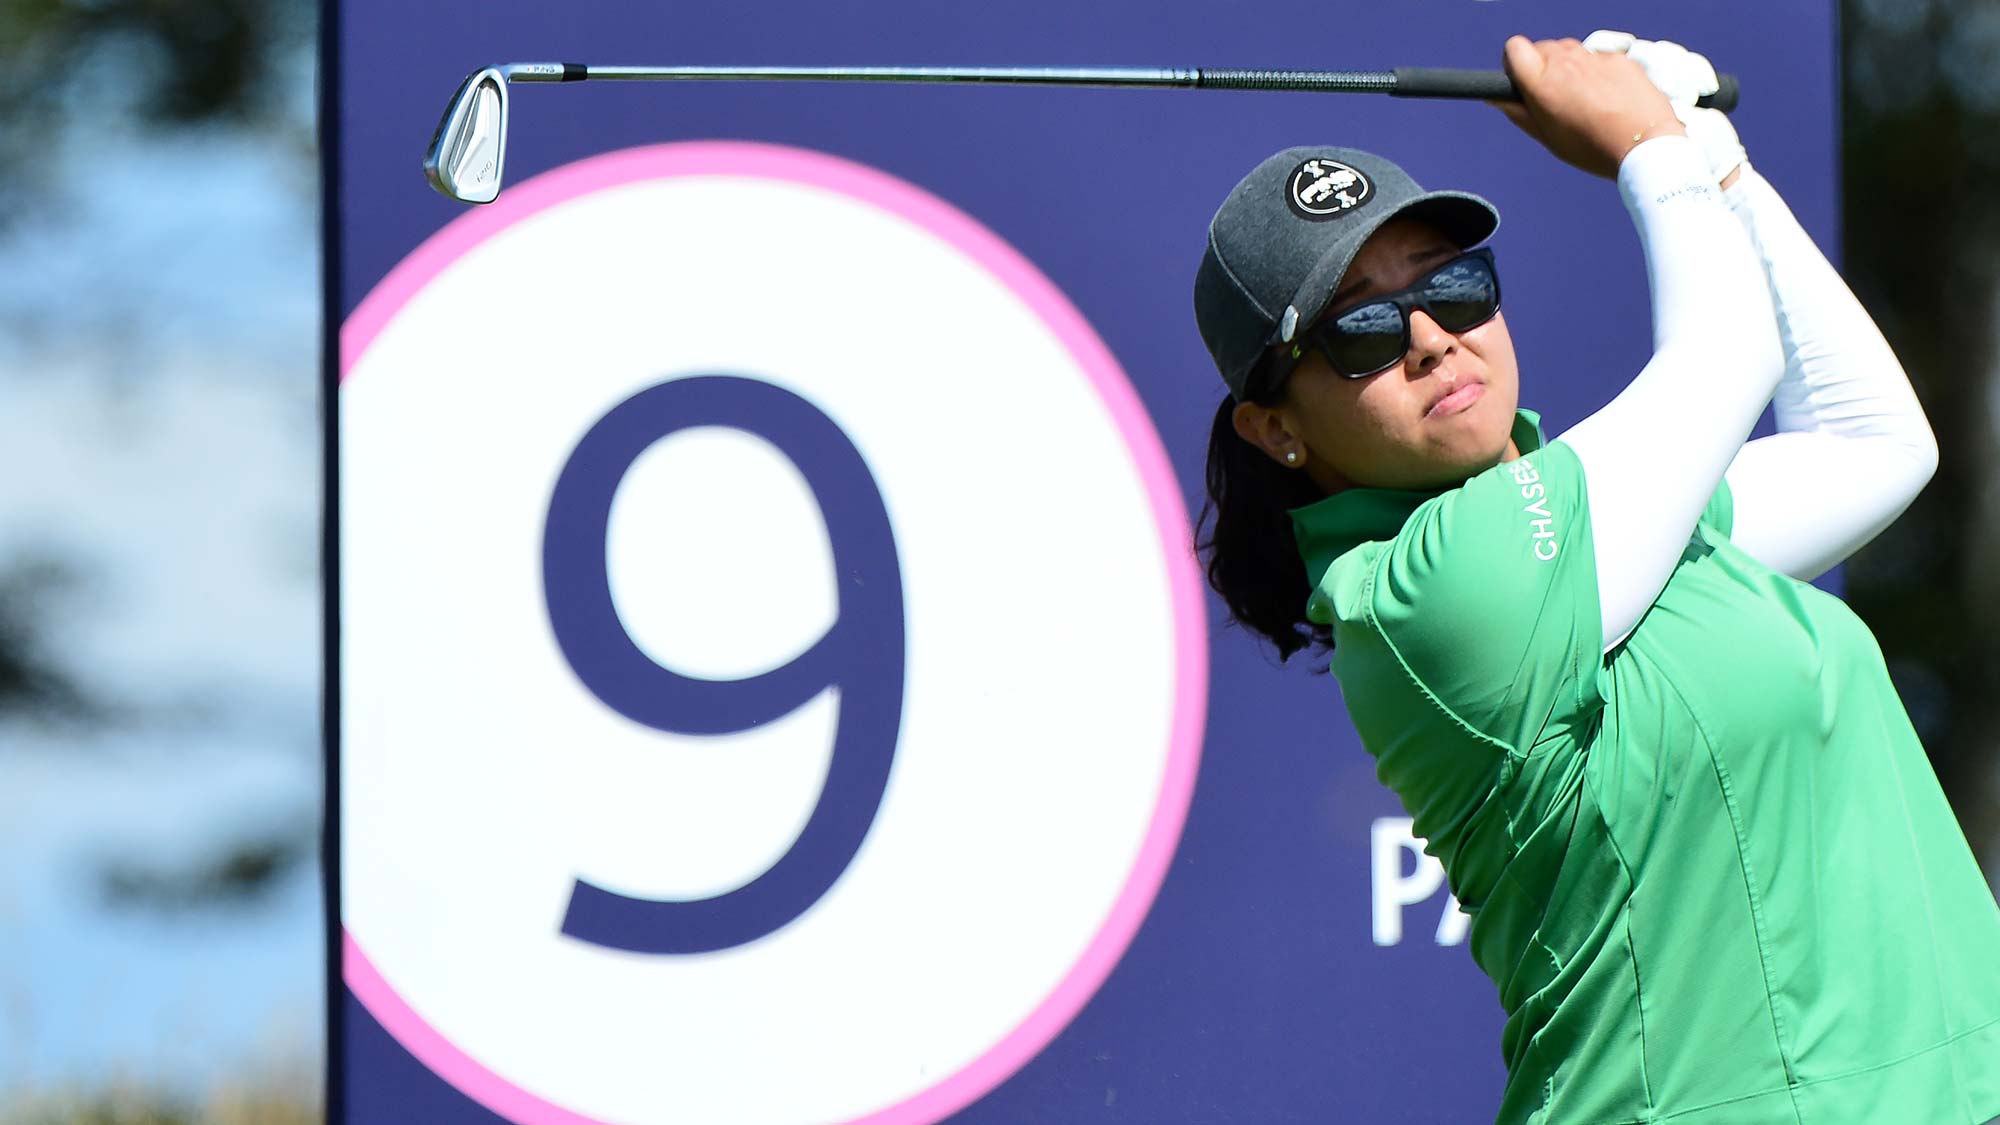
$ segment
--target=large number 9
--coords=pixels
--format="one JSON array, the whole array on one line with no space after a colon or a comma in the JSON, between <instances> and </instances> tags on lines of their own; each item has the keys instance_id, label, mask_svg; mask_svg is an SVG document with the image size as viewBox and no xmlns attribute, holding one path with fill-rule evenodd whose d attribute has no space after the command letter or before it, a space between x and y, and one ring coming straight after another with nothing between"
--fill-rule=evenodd
<instances>
[{"instance_id":1,"label":"large number 9","mask_svg":"<svg viewBox=\"0 0 2000 1125\"><path fill-rule=\"evenodd\" d=\"M755 379L720 375L675 379L641 391L611 410L583 436L558 478L550 502L543 547L545 593L550 622L561 651L579 678L604 704L635 721L666 732L707 735L740 731L788 714L832 686L839 690L838 717L826 782L807 822L790 849L768 870L736 890L697 901L636 899L577 880L561 932L598 945L659 955L704 952L741 945L785 926L819 899L852 861L877 812L895 751L903 704L905 643L902 586L895 544L882 496L858 450L834 422L805 399ZM648 657L624 630L611 597L605 551L610 509L621 481L642 451L675 431L700 426L731 427L758 434L789 456L810 483L827 525L837 575L839 615L823 637L788 665L752 678L722 682L682 676Z\"/></svg>"}]
</instances>

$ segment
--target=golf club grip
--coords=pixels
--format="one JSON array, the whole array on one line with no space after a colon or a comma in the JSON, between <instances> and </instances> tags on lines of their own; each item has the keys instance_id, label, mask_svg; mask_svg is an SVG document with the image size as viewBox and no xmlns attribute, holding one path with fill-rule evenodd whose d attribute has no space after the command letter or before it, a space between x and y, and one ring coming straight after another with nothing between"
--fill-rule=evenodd
<instances>
[{"instance_id":1,"label":"golf club grip","mask_svg":"<svg viewBox=\"0 0 2000 1125\"><path fill-rule=\"evenodd\" d=\"M1394 71L1395 85L1388 93L1400 97L1455 98L1500 101L1520 101L1520 95L1512 80L1504 71L1448 68L1402 67ZM1697 106L1730 112L1736 107L1740 90L1736 76L1718 73L1718 92L1698 98Z\"/></svg>"},{"instance_id":2,"label":"golf club grip","mask_svg":"<svg viewBox=\"0 0 2000 1125\"><path fill-rule=\"evenodd\" d=\"M1396 87L1397 77L1391 72L1336 72L1316 71L1219 69L1203 68L1195 72L1195 86L1202 88L1225 89L1379 93L1392 93Z\"/></svg>"}]
</instances>

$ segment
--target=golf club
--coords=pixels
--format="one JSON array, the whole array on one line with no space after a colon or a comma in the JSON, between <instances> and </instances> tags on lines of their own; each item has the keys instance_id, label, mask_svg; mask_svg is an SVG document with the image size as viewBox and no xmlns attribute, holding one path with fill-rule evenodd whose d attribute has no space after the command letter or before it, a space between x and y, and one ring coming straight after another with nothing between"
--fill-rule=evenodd
<instances>
[{"instance_id":1,"label":"golf club","mask_svg":"<svg viewBox=\"0 0 2000 1125\"><path fill-rule=\"evenodd\" d=\"M726 80L1005 84L1377 93L1393 96L1518 101L1519 93L1504 70L1408 67L1387 71L1331 71L1128 68L1124 67L1062 68L588 66L569 63L512 63L486 67L466 77L453 96L428 147L423 164L428 180L440 193L465 203L490 203L496 199L502 183L507 132L508 88L511 82ZM1718 75L1719 90L1697 104L1729 111L1736 105L1739 87L1733 75Z\"/></svg>"}]
</instances>

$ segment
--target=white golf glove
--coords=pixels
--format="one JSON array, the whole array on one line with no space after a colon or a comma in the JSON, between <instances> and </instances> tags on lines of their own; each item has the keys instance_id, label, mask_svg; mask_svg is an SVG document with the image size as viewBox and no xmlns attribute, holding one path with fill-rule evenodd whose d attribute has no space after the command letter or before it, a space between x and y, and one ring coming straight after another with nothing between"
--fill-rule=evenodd
<instances>
[{"instance_id":1,"label":"white golf glove","mask_svg":"<svg viewBox=\"0 0 2000 1125\"><path fill-rule=\"evenodd\" d=\"M1623 53L1638 63L1669 101L1688 134L1701 148L1718 183L1748 157L1728 116L1719 110L1695 106L1698 97L1716 92L1720 84L1708 59L1673 42L1639 39L1624 31L1596 30L1583 41L1584 49L1598 53Z\"/></svg>"}]
</instances>

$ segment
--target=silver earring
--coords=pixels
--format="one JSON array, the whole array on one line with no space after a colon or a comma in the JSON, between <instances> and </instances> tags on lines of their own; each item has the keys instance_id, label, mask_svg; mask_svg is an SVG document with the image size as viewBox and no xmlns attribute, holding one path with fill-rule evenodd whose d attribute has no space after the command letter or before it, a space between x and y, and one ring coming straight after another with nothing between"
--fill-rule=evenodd
<instances>
[{"instance_id":1,"label":"silver earring","mask_svg":"<svg viewBox=\"0 0 2000 1125\"><path fill-rule=\"evenodd\" d=\"M1298 455L1296 451L1288 451L1286 454L1286 460L1287 464L1296 464L1298 459Z\"/></svg>"}]
</instances>

